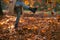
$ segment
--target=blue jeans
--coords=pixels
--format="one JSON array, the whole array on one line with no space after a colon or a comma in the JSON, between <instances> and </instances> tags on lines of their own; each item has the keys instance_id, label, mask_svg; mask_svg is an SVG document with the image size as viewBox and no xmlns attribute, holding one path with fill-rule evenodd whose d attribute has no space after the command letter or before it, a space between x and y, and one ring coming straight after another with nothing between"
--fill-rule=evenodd
<instances>
[{"instance_id":1,"label":"blue jeans","mask_svg":"<svg viewBox=\"0 0 60 40\"><path fill-rule=\"evenodd\" d=\"M30 7L28 6L26 6L23 2L17 1L15 7L17 8L15 9L17 13L16 23L15 24L15 28L19 27L18 26L19 19L22 14L21 15L21 11L19 7L20 6L21 6L27 9Z\"/></svg>"},{"instance_id":2,"label":"blue jeans","mask_svg":"<svg viewBox=\"0 0 60 40\"><path fill-rule=\"evenodd\" d=\"M18 6L22 6L24 8L28 9L29 7L30 6L26 6L24 3L24 2L17 1L15 6L17 7Z\"/></svg>"}]
</instances>

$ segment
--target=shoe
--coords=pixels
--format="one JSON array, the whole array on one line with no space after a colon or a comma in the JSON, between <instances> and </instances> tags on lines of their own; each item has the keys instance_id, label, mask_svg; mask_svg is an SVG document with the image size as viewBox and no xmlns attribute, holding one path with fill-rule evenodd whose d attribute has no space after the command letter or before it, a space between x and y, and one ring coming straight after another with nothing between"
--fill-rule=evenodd
<instances>
[{"instance_id":1,"label":"shoe","mask_svg":"<svg viewBox=\"0 0 60 40\"><path fill-rule=\"evenodd\" d=\"M14 26L15 29L18 28L18 24L15 24L15 28Z\"/></svg>"},{"instance_id":2,"label":"shoe","mask_svg":"<svg viewBox=\"0 0 60 40\"><path fill-rule=\"evenodd\" d=\"M31 7L28 9L34 13L36 12L37 8L31 8Z\"/></svg>"}]
</instances>

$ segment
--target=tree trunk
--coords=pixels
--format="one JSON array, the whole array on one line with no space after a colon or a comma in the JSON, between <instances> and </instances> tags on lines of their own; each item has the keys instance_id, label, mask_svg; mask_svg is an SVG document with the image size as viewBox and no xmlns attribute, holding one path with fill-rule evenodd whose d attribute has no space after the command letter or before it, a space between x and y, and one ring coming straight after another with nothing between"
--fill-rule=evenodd
<instances>
[{"instance_id":1,"label":"tree trunk","mask_svg":"<svg viewBox=\"0 0 60 40\"><path fill-rule=\"evenodd\" d=\"M14 12L14 8L16 1L17 0L13 0L9 2L9 10L10 14L13 14Z\"/></svg>"},{"instance_id":2,"label":"tree trunk","mask_svg":"<svg viewBox=\"0 0 60 40\"><path fill-rule=\"evenodd\" d=\"M1 4L1 0L0 2L0 17L3 16L3 15Z\"/></svg>"}]
</instances>

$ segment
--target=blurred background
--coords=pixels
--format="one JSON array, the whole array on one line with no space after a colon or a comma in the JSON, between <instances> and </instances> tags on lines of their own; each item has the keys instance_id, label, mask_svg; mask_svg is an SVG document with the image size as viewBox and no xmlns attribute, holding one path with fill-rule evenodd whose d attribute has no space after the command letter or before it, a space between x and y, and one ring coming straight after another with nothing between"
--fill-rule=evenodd
<instances>
[{"instance_id":1,"label":"blurred background","mask_svg":"<svg viewBox=\"0 0 60 40\"><path fill-rule=\"evenodd\" d=\"M23 0L23 1L25 4L30 6L31 7L38 7L38 11L45 11L43 10L48 11L55 10L57 12L58 11L59 13L60 9L60 0ZM8 2L11 0L3 0L2 2L2 6L3 10L7 10L6 9L10 10L10 8L13 4L14 6L14 2L11 6L11 3ZM14 0L15 2L17 1L15 0ZM13 10L12 8L11 10ZM10 6L10 7L9 8L9 6ZM25 10L26 10L26 9L25 8Z\"/></svg>"}]
</instances>

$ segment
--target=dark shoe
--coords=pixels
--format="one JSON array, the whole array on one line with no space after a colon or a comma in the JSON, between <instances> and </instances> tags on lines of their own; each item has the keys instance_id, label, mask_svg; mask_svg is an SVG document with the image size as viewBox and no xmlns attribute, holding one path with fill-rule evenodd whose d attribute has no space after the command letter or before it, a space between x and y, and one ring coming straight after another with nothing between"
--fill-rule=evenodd
<instances>
[{"instance_id":1,"label":"dark shoe","mask_svg":"<svg viewBox=\"0 0 60 40\"><path fill-rule=\"evenodd\" d=\"M51 12L52 15L54 15L54 12Z\"/></svg>"},{"instance_id":2,"label":"dark shoe","mask_svg":"<svg viewBox=\"0 0 60 40\"><path fill-rule=\"evenodd\" d=\"M15 27L15 29L19 27L15 25L14 29Z\"/></svg>"},{"instance_id":3,"label":"dark shoe","mask_svg":"<svg viewBox=\"0 0 60 40\"><path fill-rule=\"evenodd\" d=\"M34 13L36 12L37 8L30 8L28 9Z\"/></svg>"}]
</instances>

